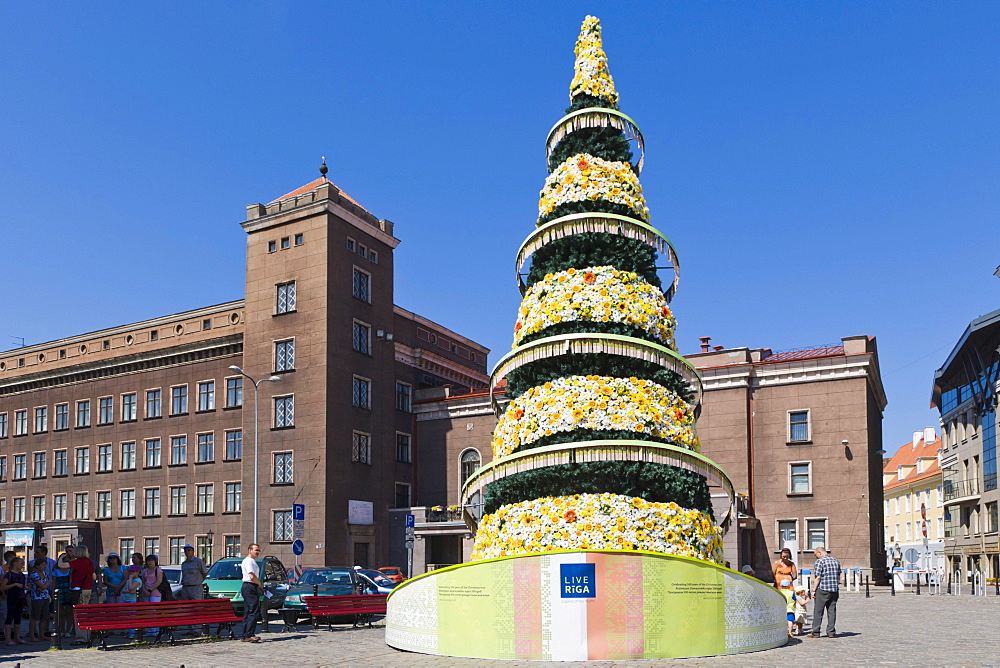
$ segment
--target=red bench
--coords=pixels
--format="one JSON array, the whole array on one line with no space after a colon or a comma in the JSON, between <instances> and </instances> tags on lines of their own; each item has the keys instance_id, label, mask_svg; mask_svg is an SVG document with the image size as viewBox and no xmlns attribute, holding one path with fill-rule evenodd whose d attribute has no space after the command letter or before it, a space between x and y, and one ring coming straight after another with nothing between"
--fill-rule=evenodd
<instances>
[{"instance_id":1,"label":"red bench","mask_svg":"<svg viewBox=\"0 0 1000 668\"><path fill-rule=\"evenodd\" d=\"M370 628L372 615L386 615L386 594L376 595L352 595L318 596L303 595L302 598L313 621L313 627L317 628L325 618L332 631L333 617L355 616L354 627L367 622Z\"/></svg>"},{"instance_id":2,"label":"red bench","mask_svg":"<svg viewBox=\"0 0 1000 668\"><path fill-rule=\"evenodd\" d=\"M100 639L102 649L107 649L106 640L111 631L159 628L154 642L158 642L163 633L169 637L171 644L175 644L173 630L179 626L219 624L217 636L221 636L223 628L228 628L230 637L234 637L232 625L243 620L235 615L231 602L227 599L206 599L204 600L113 604L82 604L73 606L75 621L80 628L92 632L88 647L92 645L96 637Z\"/></svg>"}]
</instances>

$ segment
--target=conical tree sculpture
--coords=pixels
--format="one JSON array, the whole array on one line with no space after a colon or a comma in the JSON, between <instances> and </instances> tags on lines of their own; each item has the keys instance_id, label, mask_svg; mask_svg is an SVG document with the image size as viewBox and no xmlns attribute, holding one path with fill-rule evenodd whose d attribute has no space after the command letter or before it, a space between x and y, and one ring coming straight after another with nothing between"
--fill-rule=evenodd
<instances>
[{"instance_id":1,"label":"conical tree sculpture","mask_svg":"<svg viewBox=\"0 0 1000 668\"><path fill-rule=\"evenodd\" d=\"M621 112L603 48L599 19L587 16L578 39L570 108L549 134L547 149L549 175L540 193L538 225L519 250L517 267L523 298L514 329L514 349L496 366L493 381L505 378L509 404L501 410L492 443L495 462L479 471L467 485L465 492L482 505L484 516L478 521L473 560L557 550L639 550L692 557L722 563L722 530L716 525L705 474L719 471L697 452L699 445L695 430L701 387L697 373L675 350L675 321L668 305L676 288L678 266L673 247L651 224L638 176L643 164L641 135L635 123ZM674 282L664 290L657 272L658 256L674 267ZM634 164L630 141L634 141L641 156ZM473 490L486 488L483 498Z\"/></svg>"}]
</instances>

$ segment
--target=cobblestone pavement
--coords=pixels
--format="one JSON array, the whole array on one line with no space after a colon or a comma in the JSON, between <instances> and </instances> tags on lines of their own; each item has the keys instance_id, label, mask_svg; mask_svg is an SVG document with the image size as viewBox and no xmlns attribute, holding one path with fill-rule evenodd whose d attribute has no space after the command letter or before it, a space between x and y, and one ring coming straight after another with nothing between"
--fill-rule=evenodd
<instances>
[{"instance_id":1,"label":"cobblestone pavement","mask_svg":"<svg viewBox=\"0 0 1000 668\"><path fill-rule=\"evenodd\" d=\"M596 662L578 664L600 666L807 666L878 665L924 666L1000 666L1000 637L995 628L1000 615L1000 597L938 596L903 594L893 597L881 589L869 599L858 593L843 593L838 610L838 632L844 635L833 639L794 638L783 647L761 652L731 656L675 660ZM83 648L44 650L39 646L0 647L0 664L13 667L18 661L23 668L74 666L155 666L159 668L217 666L292 666L299 668L318 666L565 666L569 663L491 661L437 657L396 651L384 644L384 629L377 621L374 627L354 629L347 625L335 626L332 632L299 625L294 632L279 633L280 623L271 625L271 633L260 633L266 642L259 644L210 640L184 640L175 645L122 645L123 638L114 638L115 644L109 651Z\"/></svg>"}]
</instances>

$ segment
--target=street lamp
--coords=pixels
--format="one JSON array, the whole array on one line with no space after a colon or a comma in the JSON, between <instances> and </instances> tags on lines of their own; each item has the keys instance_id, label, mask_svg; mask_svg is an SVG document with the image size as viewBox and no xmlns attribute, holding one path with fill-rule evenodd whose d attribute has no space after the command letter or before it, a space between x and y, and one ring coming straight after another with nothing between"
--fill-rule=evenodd
<instances>
[{"instance_id":1,"label":"street lamp","mask_svg":"<svg viewBox=\"0 0 1000 668\"><path fill-rule=\"evenodd\" d=\"M282 379L277 376L255 380L238 366L228 366L229 369L238 373L245 377L251 382L254 387L254 472L253 495L254 514L253 515L253 538L252 542L256 544L258 541L258 507L259 503L258 494L258 487L259 471L258 467L259 439L259 404L258 400L259 390L259 385L263 382L276 382Z\"/></svg>"}]
</instances>

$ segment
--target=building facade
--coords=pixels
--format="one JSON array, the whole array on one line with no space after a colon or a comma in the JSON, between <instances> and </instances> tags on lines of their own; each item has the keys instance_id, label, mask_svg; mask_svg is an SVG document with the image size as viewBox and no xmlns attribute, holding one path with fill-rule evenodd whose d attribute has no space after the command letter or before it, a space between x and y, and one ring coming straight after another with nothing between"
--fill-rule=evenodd
<instances>
[{"instance_id":1,"label":"building facade","mask_svg":"<svg viewBox=\"0 0 1000 668\"><path fill-rule=\"evenodd\" d=\"M487 348L393 303L393 223L374 216L323 177L272 202L246 207L247 262L245 299L0 353L0 528L10 549L43 543L58 552L65 544L86 541L96 556L112 551L158 553L164 563L179 563L182 546L190 541L207 560L239 555L249 542L260 542L265 552L292 564L292 541L304 541L303 565L382 565L388 557L390 508L412 506L421 497L416 474L421 449L413 409L414 394L423 387L484 387ZM304 505L304 520L299 532L291 512L294 504Z\"/></svg>"},{"instance_id":2,"label":"building facade","mask_svg":"<svg viewBox=\"0 0 1000 668\"><path fill-rule=\"evenodd\" d=\"M932 426L913 433L913 440L903 446L887 461L883 470L884 516L884 537L889 565L907 570L936 570L944 567L944 500L941 469L939 465L942 443ZM904 579L912 580L909 575Z\"/></svg>"},{"instance_id":3,"label":"building facade","mask_svg":"<svg viewBox=\"0 0 1000 668\"><path fill-rule=\"evenodd\" d=\"M944 506L944 552L951 581L972 582L978 572L981 577L996 578L1000 573L1000 524L998 520L998 505L1000 498L997 481L996 444L997 416L997 396L1000 379L1000 310L972 320L944 363L935 373L931 404L940 411L943 441L941 459Z\"/></svg>"}]
</instances>

